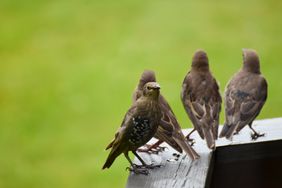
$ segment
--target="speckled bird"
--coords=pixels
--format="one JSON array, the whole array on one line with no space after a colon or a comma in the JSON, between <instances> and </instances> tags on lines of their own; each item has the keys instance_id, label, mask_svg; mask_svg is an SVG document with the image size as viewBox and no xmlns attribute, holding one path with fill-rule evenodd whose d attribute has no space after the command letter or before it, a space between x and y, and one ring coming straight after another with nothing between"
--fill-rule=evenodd
<instances>
[{"instance_id":1,"label":"speckled bird","mask_svg":"<svg viewBox=\"0 0 282 188\"><path fill-rule=\"evenodd\" d=\"M243 66L241 70L232 77L228 84L226 88L225 95L225 123L223 128L220 134L220 137L225 137L231 139L233 135L239 132L243 128L248 125L253 132L252 139L256 139L265 134L260 134L251 127L253 122L260 112L267 98L267 81L263 76L260 71L260 63L259 58L255 50L249 49L243 49Z\"/></svg>"},{"instance_id":2,"label":"speckled bird","mask_svg":"<svg viewBox=\"0 0 282 188\"><path fill-rule=\"evenodd\" d=\"M215 149L215 140L217 139L218 135L219 116L221 109L222 98L219 91L219 87L209 68L209 63L207 55L205 51L201 50L197 50L193 56L191 69L188 73L184 79L182 86L181 99L184 107L194 127L194 128L187 136L188 140L190 136L196 129L199 134L201 138L206 140L207 146L211 149Z\"/></svg>"},{"instance_id":3,"label":"speckled bird","mask_svg":"<svg viewBox=\"0 0 282 188\"><path fill-rule=\"evenodd\" d=\"M151 168L155 166L146 164L136 152L137 149L148 142L152 138L156 132L161 118L161 113L160 106L158 101L160 92L159 93L160 88L159 84L155 82L150 82L145 84L143 88L142 95L131 107L126 114L120 127L116 133L114 138L112 142L108 145L106 149L112 148L110 153L102 169L109 168L118 156L123 153L129 162L131 166L129 169L135 173L148 174L147 168ZM140 166L133 164L128 155L129 150L139 159L143 166Z\"/></svg>"},{"instance_id":4,"label":"speckled bird","mask_svg":"<svg viewBox=\"0 0 282 188\"><path fill-rule=\"evenodd\" d=\"M160 94L159 100L162 116L159 127L154 137L160 140L156 142L156 143L148 147L147 149L143 150L139 149L139 151L149 151L159 146L162 142L166 142L167 143L173 148L177 151L181 153L184 150L192 160L198 159L200 157L199 156L194 149L190 146L182 132L181 128L171 108L165 98L161 95ZM155 72L149 70L145 70L141 76L139 83L133 95L133 103L139 99L142 95L142 89L146 83L151 82L156 82Z\"/></svg>"}]
</instances>

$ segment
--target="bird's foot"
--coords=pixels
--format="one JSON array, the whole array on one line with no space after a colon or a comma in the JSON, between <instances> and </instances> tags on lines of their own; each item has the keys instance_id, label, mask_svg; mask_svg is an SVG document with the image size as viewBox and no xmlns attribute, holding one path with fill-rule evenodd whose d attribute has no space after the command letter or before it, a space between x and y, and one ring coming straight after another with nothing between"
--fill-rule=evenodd
<instances>
[{"instance_id":1,"label":"bird's foot","mask_svg":"<svg viewBox=\"0 0 282 188\"><path fill-rule=\"evenodd\" d=\"M194 139L187 137L187 140L190 145L190 146L194 146L195 142L195 139Z\"/></svg>"},{"instance_id":2,"label":"bird's foot","mask_svg":"<svg viewBox=\"0 0 282 188\"><path fill-rule=\"evenodd\" d=\"M151 154L158 154L160 152L165 151L163 150L167 149L167 147L157 146L158 147L153 147L149 145L146 145L146 148L142 149L143 148L140 148L136 151L141 152L143 152Z\"/></svg>"},{"instance_id":3,"label":"bird's foot","mask_svg":"<svg viewBox=\"0 0 282 188\"><path fill-rule=\"evenodd\" d=\"M239 135L239 132L235 131L233 135Z\"/></svg>"},{"instance_id":4,"label":"bird's foot","mask_svg":"<svg viewBox=\"0 0 282 188\"><path fill-rule=\"evenodd\" d=\"M146 165L141 165L133 164L134 169L135 168L140 168L138 169L142 168L146 168Z\"/></svg>"},{"instance_id":5,"label":"bird's foot","mask_svg":"<svg viewBox=\"0 0 282 188\"><path fill-rule=\"evenodd\" d=\"M147 169L152 169L161 167L163 165L154 165L153 163L149 165L145 164L144 166L143 164L141 165L133 164L134 169L135 168L142 169L140 168Z\"/></svg>"},{"instance_id":6,"label":"bird's foot","mask_svg":"<svg viewBox=\"0 0 282 188\"><path fill-rule=\"evenodd\" d=\"M265 136L265 133L259 134L261 133L254 132L256 133L252 133L251 136L252 140L256 140L257 138Z\"/></svg>"},{"instance_id":7,"label":"bird's foot","mask_svg":"<svg viewBox=\"0 0 282 188\"><path fill-rule=\"evenodd\" d=\"M163 165L157 165L151 164L149 165L145 165L145 167L149 169L159 168Z\"/></svg>"},{"instance_id":8,"label":"bird's foot","mask_svg":"<svg viewBox=\"0 0 282 188\"><path fill-rule=\"evenodd\" d=\"M135 165L135 164L131 167L127 167L126 170L130 170L128 171L132 172L136 174L139 174L148 175L149 173L148 169L140 167L143 165Z\"/></svg>"}]
</instances>

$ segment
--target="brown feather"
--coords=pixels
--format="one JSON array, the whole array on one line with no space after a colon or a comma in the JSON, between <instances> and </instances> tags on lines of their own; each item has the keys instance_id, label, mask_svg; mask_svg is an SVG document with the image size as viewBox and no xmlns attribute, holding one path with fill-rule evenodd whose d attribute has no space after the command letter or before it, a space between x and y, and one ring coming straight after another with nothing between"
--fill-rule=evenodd
<instances>
[{"instance_id":1,"label":"brown feather","mask_svg":"<svg viewBox=\"0 0 282 188\"><path fill-rule=\"evenodd\" d=\"M145 85L143 90L142 95L131 107L127 112L125 116L121 126L118 130L113 141L108 145L107 149L111 147L111 151L102 169L109 168L117 157L122 153L128 153L128 151L136 151L140 147L148 142L155 134L158 128L161 117L161 113L160 106L158 101L159 97L159 85L154 82L150 82Z\"/></svg>"},{"instance_id":2,"label":"brown feather","mask_svg":"<svg viewBox=\"0 0 282 188\"><path fill-rule=\"evenodd\" d=\"M161 108L162 116L159 127L155 135L156 138L167 143L168 144L177 151L180 152L184 151L193 159L199 158L199 155L196 155L196 153L191 146L187 143L185 138L181 130L181 128L171 108L165 98L161 95L160 95L159 99L159 103ZM144 71L139 82L138 86L133 95L133 96L137 96L136 98L137 100L141 92L139 88L142 88L142 85L146 83L145 81L157 80L153 71ZM187 148L191 148L188 150L192 152L188 152Z\"/></svg>"},{"instance_id":3,"label":"brown feather","mask_svg":"<svg viewBox=\"0 0 282 188\"><path fill-rule=\"evenodd\" d=\"M209 69L208 60L207 54L201 50L197 50L193 58L192 64L191 71L189 71L184 79L182 86L181 99L184 107L194 127L197 131L202 139L205 139L209 148L214 149L215 145L215 139L217 139L218 131L219 120L219 116L221 109L221 104L222 100L219 92L219 88L217 83L211 73Z\"/></svg>"},{"instance_id":4,"label":"brown feather","mask_svg":"<svg viewBox=\"0 0 282 188\"><path fill-rule=\"evenodd\" d=\"M226 88L225 95L225 110L226 114L225 119L225 123L223 129L220 134L220 137L225 137L230 139L233 135L235 131L238 132L244 127L249 124L251 124L260 112L267 98L267 83L264 77L260 74L259 58L254 50L243 50L243 66L241 70L232 77L228 84Z\"/></svg>"}]
</instances>

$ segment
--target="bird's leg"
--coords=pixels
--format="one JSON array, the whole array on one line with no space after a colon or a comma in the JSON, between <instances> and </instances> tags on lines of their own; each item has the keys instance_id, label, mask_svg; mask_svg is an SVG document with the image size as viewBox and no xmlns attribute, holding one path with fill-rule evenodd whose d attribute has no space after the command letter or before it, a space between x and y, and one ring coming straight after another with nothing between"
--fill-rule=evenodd
<instances>
[{"instance_id":1,"label":"bird's leg","mask_svg":"<svg viewBox=\"0 0 282 188\"><path fill-rule=\"evenodd\" d=\"M193 146L195 142L195 140L190 138L191 134L197 129L194 128L186 137L187 141L190 142L190 145Z\"/></svg>"},{"instance_id":2,"label":"bird's leg","mask_svg":"<svg viewBox=\"0 0 282 188\"><path fill-rule=\"evenodd\" d=\"M150 153L157 154L160 152L165 150L166 148L167 147L163 147L159 145L164 141L158 140L157 142L152 145L146 144L145 146L147 147L144 149L139 148L137 151L140 152Z\"/></svg>"},{"instance_id":3,"label":"bird's leg","mask_svg":"<svg viewBox=\"0 0 282 188\"><path fill-rule=\"evenodd\" d=\"M254 128L252 128L252 121L249 125L250 128L253 132L251 135L252 140L255 140L260 137L265 136L265 134L263 133L261 134L254 130Z\"/></svg>"},{"instance_id":4,"label":"bird's leg","mask_svg":"<svg viewBox=\"0 0 282 188\"><path fill-rule=\"evenodd\" d=\"M136 152L137 151L132 151L132 152L139 160L142 164L141 168L142 167L144 167L149 169L153 169L157 167L161 167L161 165L152 165L154 164L147 165L144 161Z\"/></svg>"},{"instance_id":5,"label":"bird's leg","mask_svg":"<svg viewBox=\"0 0 282 188\"><path fill-rule=\"evenodd\" d=\"M128 155L128 152L124 153L124 154L126 158L129 162L131 166L132 167L128 167L125 169L135 173L136 174L141 174L148 175L149 173L150 172L146 169L137 168L139 167L138 166L132 162Z\"/></svg>"}]
</instances>

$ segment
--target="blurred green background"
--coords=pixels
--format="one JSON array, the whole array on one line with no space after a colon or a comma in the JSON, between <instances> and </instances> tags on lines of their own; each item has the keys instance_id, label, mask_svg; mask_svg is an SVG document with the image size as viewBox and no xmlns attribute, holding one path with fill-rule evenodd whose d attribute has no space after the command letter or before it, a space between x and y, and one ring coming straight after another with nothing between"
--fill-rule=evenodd
<instances>
[{"instance_id":1,"label":"blurred green background","mask_svg":"<svg viewBox=\"0 0 282 188\"><path fill-rule=\"evenodd\" d=\"M259 118L269 118L281 116L282 94L281 67L282 51L282 2L271 0L206 1L163 0L123 1L58 0L40 1L0 0L0 175L0 188L21 188L102 187L125 187L128 172L124 169L129 165L123 155L117 159L111 169L102 172L101 168L108 154L104 149L112 138L131 102L131 94L137 83L140 75L145 68L155 70L164 95L172 106L183 128L191 127L180 101L181 83L190 66L192 54L198 47L208 51L212 72L219 82L223 93L225 85L231 76L241 67L242 57L241 48L255 48L260 55L262 71L269 83L269 98ZM221 114L221 124L225 114Z\"/></svg>"}]
</instances>

